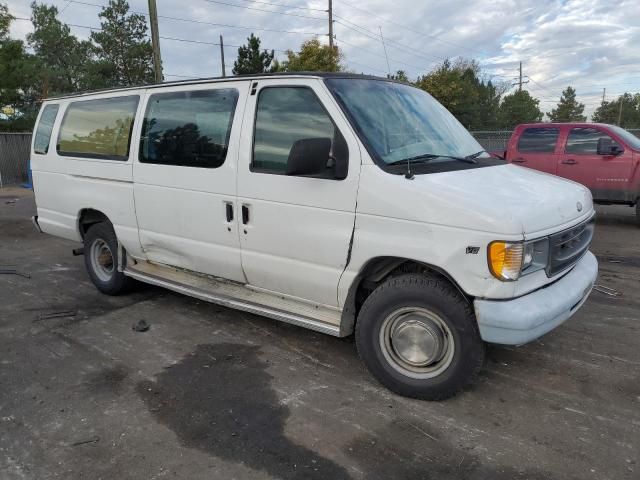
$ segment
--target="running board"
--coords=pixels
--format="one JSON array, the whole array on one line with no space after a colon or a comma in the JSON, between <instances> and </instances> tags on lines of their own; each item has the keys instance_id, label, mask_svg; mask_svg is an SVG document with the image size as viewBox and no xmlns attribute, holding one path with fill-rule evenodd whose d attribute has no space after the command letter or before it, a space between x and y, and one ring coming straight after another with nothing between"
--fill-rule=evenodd
<instances>
[{"instance_id":1,"label":"running board","mask_svg":"<svg viewBox=\"0 0 640 480\"><path fill-rule=\"evenodd\" d=\"M341 336L340 331L341 311L320 305L314 305L292 298L274 294L260 290L256 290L244 285L210 276L195 273L166 266L144 262L140 262L133 265L127 265L124 274L139 281L155 285L189 296L205 301L255 314L260 315L334 336Z\"/></svg>"}]
</instances>

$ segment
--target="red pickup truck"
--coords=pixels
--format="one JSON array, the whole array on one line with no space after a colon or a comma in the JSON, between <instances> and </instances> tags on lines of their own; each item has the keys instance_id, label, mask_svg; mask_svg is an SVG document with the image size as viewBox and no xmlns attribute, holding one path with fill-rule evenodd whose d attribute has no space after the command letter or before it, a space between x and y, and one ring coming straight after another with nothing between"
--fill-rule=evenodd
<instances>
[{"instance_id":1,"label":"red pickup truck","mask_svg":"<svg viewBox=\"0 0 640 480\"><path fill-rule=\"evenodd\" d=\"M515 128L503 156L508 162L557 175L580 183L590 188L595 202L603 204L621 204L635 206L638 221L640 224L640 138L621 128L613 125L590 123L539 123L535 124L522 124Z\"/></svg>"}]
</instances>

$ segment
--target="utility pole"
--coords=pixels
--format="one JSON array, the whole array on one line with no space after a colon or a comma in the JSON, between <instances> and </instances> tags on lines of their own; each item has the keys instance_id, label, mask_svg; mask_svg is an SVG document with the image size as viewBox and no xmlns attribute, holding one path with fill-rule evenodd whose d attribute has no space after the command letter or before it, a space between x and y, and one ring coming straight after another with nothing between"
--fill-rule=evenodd
<instances>
[{"instance_id":1,"label":"utility pole","mask_svg":"<svg viewBox=\"0 0 640 480\"><path fill-rule=\"evenodd\" d=\"M624 96L619 96L620 104L618 119L617 125L620 126L621 126L622 113L623 109L623 102Z\"/></svg>"},{"instance_id":2,"label":"utility pole","mask_svg":"<svg viewBox=\"0 0 640 480\"><path fill-rule=\"evenodd\" d=\"M162 83L163 79L161 56L159 39L158 22L156 0L148 0L149 12L149 17L151 29L154 68L155 80L156 83Z\"/></svg>"},{"instance_id":3,"label":"utility pole","mask_svg":"<svg viewBox=\"0 0 640 480\"><path fill-rule=\"evenodd\" d=\"M390 70L389 61L383 35L382 32L381 26L379 26L380 35L383 47L386 60L388 73L388 77L392 76L391 75Z\"/></svg>"},{"instance_id":4,"label":"utility pole","mask_svg":"<svg viewBox=\"0 0 640 480\"><path fill-rule=\"evenodd\" d=\"M602 103L603 105L605 102L606 88L603 88Z\"/></svg>"},{"instance_id":5,"label":"utility pole","mask_svg":"<svg viewBox=\"0 0 640 480\"><path fill-rule=\"evenodd\" d=\"M225 61L224 54L224 48L223 37L224 36L220 35L220 47L221 61L222 77L226 77Z\"/></svg>"},{"instance_id":6,"label":"utility pole","mask_svg":"<svg viewBox=\"0 0 640 480\"><path fill-rule=\"evenodd\" d=\"M518 85L518 90L521 91L522 89L522 85L530 82L528 81L530 80L523 81L523 78L529 78L526 76L523 77L522 68L522 62L519 62L519 76L520 77L516 78L516 82L511 85L513 86Z\"/></svg>"},{"instance_id":7,"label":"utility pole","mask_svg":"<svg viewBox=\"0 0 640 480\"><path fill-rule=\"evenodd\" d=\"M329 38L329 45L332 50L333 50L334 46L333 23L332 0L328 0L328 6Z\"/></svg>"}]
</instances>

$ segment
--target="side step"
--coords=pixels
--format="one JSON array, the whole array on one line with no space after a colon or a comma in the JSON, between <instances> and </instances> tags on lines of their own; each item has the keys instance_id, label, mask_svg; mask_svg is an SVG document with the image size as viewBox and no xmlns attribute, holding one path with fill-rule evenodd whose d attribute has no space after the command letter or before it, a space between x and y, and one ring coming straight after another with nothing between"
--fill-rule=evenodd
<instances>
[{"instance_id":1,"label":"side step","mask_svg":"<svg viewBox=\"0 0 640 480\"><path fill-rule=\"evenodd\" d=\"M143 262L132 265L128 265L123 273L128 276L140 281L158 286L205 301L271 318L334 336L340 336L341 311L320 305L315 305L260 290L256 290L244 285L209 276L161 265Z\"/></svg>"}]
</instances>

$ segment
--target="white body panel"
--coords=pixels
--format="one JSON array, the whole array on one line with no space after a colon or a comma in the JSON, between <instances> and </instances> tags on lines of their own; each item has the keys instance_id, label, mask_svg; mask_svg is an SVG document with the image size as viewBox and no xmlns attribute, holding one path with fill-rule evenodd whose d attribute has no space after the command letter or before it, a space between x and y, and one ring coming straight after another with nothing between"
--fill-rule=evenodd
<instances>
[{"instance_id":1,"label":"white body panel","mask_svg":"<svg viewBox=\"0 0 640 480\"><path fill-rule=\"evenodd\" d=\"M539 271L514 282L501 282L488 271L487 246L494 240L519 241L545 236L579 224L594 214L590 192L578 184L528 169L507 165L420 175L410 179L388 173L376 165L322 79L308 76L194 82L126 91L126 95L141 95L133 128L130 153L127 161L101 160L58 156L54 147L66 106L78 98L52 100L44 104L60 104L47 155L31 154L39 224L44 232L80 242L79 215L83 209L95 209L109 218L122 245L133 259L164 264L244 284L247 289L286 300L286 305L311 305L324 311L339 312L344 308L355 281L370 261L382 257L395 257L428 264L447 275L465 294L477 299L506 299L522 296L556 280ZM261 88L280 85L311 87L345 139L349 149L349 172L344 180L260 173L251 171L256 102ZM213 169L139 163L138 157L142 122L148 96L156 92L235 87L239 93L225 163ZM234 219L228 223L225 213L226 203L233 204ZM241 206L248 207L249 220L243 225ZM113 92L85 96L95 98L123 95ZM476 247L475 253L467 253L467 247ZM553 295L563 295L557 287Z\"/></svg>"},{"instance_id":2,"label":"white body panel","mask_svg":"<svg viewBox=\"0 0 640 480\"><path fill-rule=\"evenodd\" d=\"M356 138L344 117L320 81L313 79L273 80L258 81L258 91L249 97L242 133L241 149L238 170L238 202L249 209L249 222L239 228L242 251L242 265L249 284L253 286L331 306L338 306L337 291L338 283L347 261L349 245L354 226L356 201L360 169L360 152ZM346 140L349 148L349 173L344 180L310 178L253 172L249 167L252 159L253 129L256 102L261 88L278 86L311 87Z\"/></svg>"},{"instance_id":3,"label":"white body panel","mask_svg":"<svg viewBox=\"0 0 640 480\"><path fill-rule=\"evenodd\" d=\"M226 204L231 203L237 215L236 196L236 186L238 147L247 88L247 82L227 82L218 85L181 86L163 89L161 93L199 90L236 89L239 94L229 140L229 148L224 162L219 168L201 168L143 163L139 162L139 141L132 150L132 155L136 160L134 164L134 186L136 213L138 218L139 236L144 259L196 271L240 282L245 281L240 262L240 248L236 223L226 221ZM141 122L137 122L135 138L140 138ZM150 96L157 92L152 90L145 97L145 107Z\"/></svg>"}]
</instances>

